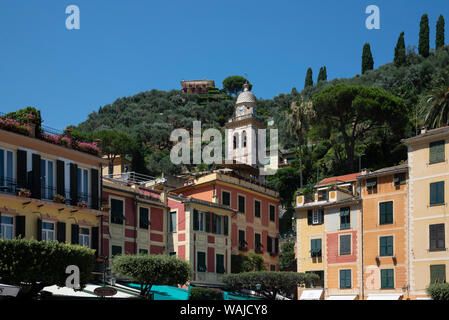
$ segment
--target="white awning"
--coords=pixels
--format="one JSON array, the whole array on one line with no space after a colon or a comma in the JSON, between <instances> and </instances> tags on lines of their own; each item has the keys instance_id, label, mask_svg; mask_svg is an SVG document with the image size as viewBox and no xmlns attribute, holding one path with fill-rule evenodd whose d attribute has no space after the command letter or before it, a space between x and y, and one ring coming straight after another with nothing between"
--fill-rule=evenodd
<instances>
[{"instance_id":1,"label":"white awning","mask_svg":"<svg viewBox=\"0 0 449 320\"><path fill-rule=\"evenodd\" d=\"M76 291L71 288L65 287L59 287L55 285L46 287L44 287L43 291L47 291L52 293L54 295L73 297L83 297L98 298L99 296L94 293L94 290L100 286L97 285L87 284L85 288L81 291ZM119 291L118 291L116 295L107 298L131 298L136 296L129 294Z\"/></svg>"},{"instance_id":2,"label":"white awning","mask_svg":"<svg viewBox=\"0 0 449 320\"><path fill-rule=\"evenodd\" d=\"M301 295L300 300L320 300L322 295L323 291L322 289L318 290L304 290Z\"/></svg>"},{"instance_id":3,"label":"white awning","mask_svg":"<svg viewBox=\"0 0 449 320\"><path fill-rule=\"evenodd\" d=\"M0 296L9 296L16 297L19 292L21 288L21 287L4 284L0 284Z\"/></svg>"},{"instance_id":4,"label":"white awning","mask_svg":"<svg viewBox=\"0 0 449 320\"><path fill-rule=\"evenodd\" d=\"M326 300L355 300L357 297L357 295L331 295L333 296L329 296Z\"/></svg>"},{"instance_id":5,"label":"white awning","mask_svg":"<svg viewBox=\"0 0 449 320\"><path fill-rule=\"evenodd\" d=\"M403 294L398 294L394 293L394 294L369 294L367 300L399 300L399 298L403 296Z\"/></svg>"}]
</instances>

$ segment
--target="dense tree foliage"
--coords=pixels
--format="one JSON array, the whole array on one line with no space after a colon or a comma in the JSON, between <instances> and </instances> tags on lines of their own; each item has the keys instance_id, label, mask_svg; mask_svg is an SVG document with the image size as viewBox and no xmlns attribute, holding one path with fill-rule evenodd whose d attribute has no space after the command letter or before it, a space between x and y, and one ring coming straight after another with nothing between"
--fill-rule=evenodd
<instances>
[{"instance_id":1,"label":"dense tree foliage","mask_svg":"<svg viewBox=\"0 0 449 320\"><path fill-rule=\"evenodd\" d=\"M111 269L114 274L126 277L130 280L139 282L141 288L140 295L147 298L151 290L152 285L165 285L176 286L186 284L190 277L191 273L191 266L186 262L181 260L174 256L160 255L138 254L140 255L118 255L113 258L111 262Z\"/></svg>"},{"instance_id":2,"label":"dense tree foliage","mask_svg":"<svg viewBox=\"0 0 449 320\"><path fill-rule=\"evenodd\" d=\"M327 81L327 73L326 66L323 66L322 68L321 66L318 77L317 82L322 81Z\"/></svg>"},{"instance_id":3,"label":"dense tree foliage","mask_svg":"<svg viewBox=\"0 0 449 320\"><path fill-rule=\"evenodd\" d=\"M395 66L399 67L405 64L406 60L406 50L405 45L404 32L401 32L401 33L398 39L397 44L395 48L394 61Z\"/></svg>"},{"instance_id":4,"label":"dense tree foliage","mask_svg":"<svg viewBox=\"0 0 449 320\"><path fill-rule=\"evenodd\" d=\"M230 274L223 276L222 280L229 290L234 291L240 291L244 289L249 290L253 290L262 295L268 299L275 300L278 294L284 294L299 286L314 283L319 280L317 275L293 272L278 272L262 271L260 272L250 272L234 274Z\"/></svg>"},{"instance_id":5,"label":"dense tree foliage","mask_svg":"<svg viewBox=\"0 0 449 320\"><path fill-rule=\"evenodd\" d=\"M223 80L223 88L225 92L231 95L236 95L239 93L243 90L243 86L247 81L247 79L241 76L229 76ZM249 90L250 88L251 90L252 86L249 82Z\"/></svg>"},{"instance_id":6,"label":"dense tree foliage","mask_svg":"<svg viewBox=\"0 0 449 320\"><path fill-rule=\"evenodd\" d=\"M2 283L21 286L21 296L30 298L34 296L45 287L55 285L62 287L66 286L66 280L68 276L65 269L70 265L77 265L80 271L80 288L84 287L88 282L91 277L94 265L94 250L76 245L71 245L54 241L49 242L43 241L20 239L14 239L12 240L0 240L0 251L1 255L0 264L0 277Z\"/></svg>"},{"instance_id":7,"label":"dense tree foliage","mask_svg":"<svg viewBox=\"0 0 449 320\"><path fill-rule=\"evenodd\" d=\"M308 68L307 71L306 75L304 88L311 87L313 86L313 75L312 68Z\"/></svg>"},{"instance_id":8,"label":"dense tree foliage","mask_svg":"<svg viewBox=\"0 0 449 320\"><path fill-rule=\"evenodd\" d=\"M428 16L427 14L423 14L421 18L420 24L419 41L419 47L418 45L419 54L423 56L423 57L427 57L429 56L430 46L430 42L429 35L430 31L429 26L429 21Z\"/></svg>"},{"instance_id":9,"label":"dense tree foliage","mask_svg":"<svg viewBox=\"0 0 449 320\"><path fill-rule=\"evenodd\" d=\"M440 49L444 47L445 43L445 21L443 15L440 15L436 26L436 49Z\"/></svg>"},{"instance_id":10,"label":"dense tree foliage","mask_svg":"<svg viewBox=\"0 0 449 320\"><path fill-rule=\"evenodd\" d=\"M373 57L371 52L371 48L369 43L365 43L364 48L363 46L362 61L362 74L365 74L367 71L372 70L373 70L374 66L374 62Z\"/></svg>"},{"instance_id":11,"label":"dense tree foliage","mask_svg":"<svg viewBox=\"0 0 449 320\"><path fill-rule=\"evenodd\" d=\"M224 292L219 289L208 288L198 287L193 287L192 289L191 287L189 294L189 298L188 300L194 301L215 300L223 300L223 293Z\"/></svg>"},{"instance_id":12,"label":"dense tree foliage","mask_svg":"<svg viewBox=\"0 0 449 320\"><path fill-rule=\"evenodd\" d=\"M296 271L296 261L294 249L295 243L293 242L286 242L282 244L279 256L279 265L280 271Z\"/></svg>"},{"instance_id":13,"label":"dense tree foliage","mask_svg":"<svg viewBox=\"0 0 449 320\"><path fill-rule=\"evenodd\" d=\"M426 290L427 294L433 299L431 300L442 301L449 301L449 283L433 283L429 285L429 286Z\"/></svg>"}]
</instances>

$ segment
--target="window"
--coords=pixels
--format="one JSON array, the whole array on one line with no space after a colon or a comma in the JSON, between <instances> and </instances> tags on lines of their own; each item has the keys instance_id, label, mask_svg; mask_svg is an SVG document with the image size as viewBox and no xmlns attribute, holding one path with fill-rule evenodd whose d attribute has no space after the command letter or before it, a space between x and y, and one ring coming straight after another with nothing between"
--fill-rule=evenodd
<instances>
[{"instance_id":1,"label":"window","mask_svg":"<svg viewBox=\"0 0 449 320\"><path fill-rule=\"evenodd\" d=\"M429 144L429 163L432 164L442 162L446 161L445 160L445 142L446 141L443 140L439 141L433 142Z\"/></svg>"},{"instance_id":2,"label":"window","mask_svg":"<svg viewBox=\"0 0 449 320\"><path fill-rule=\"evenodd\" d=\"M238 197L238 211L241 213L245 213L245 197L240 195Z\"/></svg>"},{"instance_id":3,"label":"window","mask_svg":"<svg viewBox=\"0 0 449 320\"><path fill-rule=\"evenodd\" d=\"M139 207L139 227L142 229L148 229L149 225L150 225L149 218L149 208Z\"/></svg>"},{"instance_id":4,"label":"window","mask_svg":"<svg viewBox=\"0 0 449 320\"><path fill-rule=\"evenodd\" d=\"M436 251L445 250L445 225L443 224L432 224L434 225L429 225L429 236L430 240L429 249L431 251Z\"/></svg>"},{"instance_id":5,"label":"window","mask_svg":"<svg viewBox=\"0 0 449 320\"><path fill-rule=\"evenodd\" d=\"M55 190L54 185L54 162L50 160L42 159L40 160L41 164L41 197L44 199L48 199L52 200Z\"/></svg>"},{"instance_id":6,"label":"window","mask_svg":"<svg viewBox=\"0 0 449 320\"><path fill-rule=\"evenodd\" d=\"M318 201L323 201L328 200L328 190L326 189L324 190L319 190L318 193Z\"/></svg>"},{"instance_id":7,"label":"window","mask_svg":"<svg viewBox=\"0 0 449 320\"><path fill-rule=\"evenodd\" d=\"M193 214L193 220L194 218L193 225L193 230L196 231L204 231L204 217L205 213L194 209Z\"/></svg>"},{"instance_id":8,"label":"window","mask_svg":"<svg viewBox=\"0 0 449 320\"><path fill-rule=\"evenodd\" d=\"M351 235L341 235L340 238L340 255L350 255L351 253Z\"/></svg>"},{"instance_id":9,"label":"window","mask_svg":"<svg viewBox=\"0 0 449 320\"><path fill-rule=\"evenodd\" d=\"M270 221L275 221L275 206L270 204Z\"/></svg>"},{"instance_id":10,"label":"window","mask_svg":"<svg viewBox=\"0 0 449 320\"><path fill-rule=\"evenodd\" d=\"M121 255L122 253L122 247L120 246L112 245L111 249L112 257L116 256L117 255Z\"/></svg>"},{"instance_id":11,"label":"window","mask_svg":"<svg viewBox=\"0 0 449 320\"><path fill-rule=\"evenodd\" d=\"M380 256L393 256L394 252L393 240L393 236L385 236L379 238L379 252Z\"/></svg>"},{"instance_id":12,"label":"window","mask_svg":"<svg viewBox=\"0 0 449 320\"><path fill-rule=\"evenodd\" d=\"M245 147L247 146L247 138L246 131L243 131L242 136L242 146Z\"/></svg>"},{"instance_id":13,"label":"window","mask_svg":"<svg viewBox=\"0 0 449 320\"><path fill-rule=\"evenodd\" d=\"M431 206L444 204L444 181L439 181L441 182L430 183L430 204Z\"/></svg>"},{"instance_id":14,"label":"window","mask_svg":"<svg viewBox=\"0 0 449 320\"><path fill-rule=\"evenodd\" d=\"M322 255L322 239L312 239L311 242L311 248L310 253L311 251L311 257L321 257Z\"/></svg>"},{"instance_id":15,"label":"window","mask_svg":"<svg viewBox=\"0 0 449 320\"><path fill-rule=\"evenodd\" d=\"M254 206L254 213L255 217L259 217L260 219L260 211L261 205L260 201L256 200L255 199Z\"/></svg>"},{"instance_id":16,"label":"window","mask_svg":"<svg viewBox=\"0 0 449 320\"><path fill-rule=\"evenodd\" d=\"M324 220L324 210L322 209L317 209L315 210L309 210L308 213L308 225L311 225L322 224Z\"/></svg>"},{"instance_id":17,"label":"window","mask_svg":"<svg viewBox=\"0 0 449 320\"><path fill-rule=\"evenodd\" d=\"M238 147L238 133L236 133L233 137L233 149L237 149Z\"/></svg>"},{"instance_id":18,"label":"window","mask_svg":"<svg viewBox=\"0 0 449 320\"><path fill-rule=\"evenodd\" d=\"M50 222L42 222L42 240L45 241L50 241L54 240L55 232L55 228L54 223Z\"/></svg>"},{"instance_id":19,"label":"window","mask_svg":"<svg viewBox=\"0 0 449 320\"><path fill-rule=\"evenodd\" d=\"M351 288L351 269L342 269L344 270L340 270L340 289L346 289Z\"/></svg>"},{"instance_id":20,"label":"window","mask_svg":"<svg viewBox=\"0 0 449 320\"><path fill-rule=\"evenodd\" d=\"M372 191L377 189L377 178L370 178L372 179L367 179L366 181L366 185L367 191Z\"/></svg>"},{"instance_id":21,"label":"window","mask_svg":"<svg viewBox=\"0 0 449 320\"><path fill-rule=\"evenodd\" d=\"M387 202L383 202L379 203L379 224L381 225L388 224L392 224L393 222L393 201L389 201Z\"/></svg>"},{"instance_id":22,"label":"window","mask_svg":"<svg viewBox=\"0 0 449 320\"><path fill-rule=\"evenodd\" d=\"M169 231L172 232L176 232L176 211L171 211L170 214L170 220L169 229L170 227Z\"/></svg>"},{"instance_id":23,"label":"window","mask_svg":"<svg viewBox=\"0 0 449 320\"><path fill-rule=\"evenodd\" d=\"M123 212L123 200L113 199L111 199L111 222L115 224L123 224L123 222L125 219Z\"/></svg>"},{"instance_id":24,"label":"window","mask_svg":"<svg viewBox=\"0 0 449 320\"><path fill-rule=\"evenodd\" d=\"M90 229L85 227L80 227L79 230L79 245L83 246L90 247Z\"/></svg>"},{"instance_id":25,"label":"window","mask_svg":"<svg viewBox=\"0 0 449 320\"><path fill-rule=\"evenodd\" d=\"M406 173L399 173L394 175L394 185L397 186L404 185L406 182Z\"/></svg>"},{"instance_id":26,"label":"window","mask_svg":"<svg viewBox=\"0 0 449 320\"><path fill-rule=\"evenodd\" d=\"M206 263L206 256L205 252L197 252L198 263L197 267L197 271L201 272L205 272L207 270Z\"/></svg>"},{"instance_id":27,"label":"window","mask_svg":"<svg viewBox=\"0 0 449 320\"><path fill-rule=\"evenodd\" d=\"M79 201L83 201L88 202L89 200L88 179L88 170L83 168L77 168L77 173L78 193L78 197Z\"/></svg>"},{"instance_id":28,"label":"window","mask_svg":"<svg viewBox=\"0 0 449 320\"><path fill-rule=\"evenodd\" d=\"M430 265L430 283L436 283L434 282L445 283L446 281L446 265L444 264L440 264L442 265Z\"/></svg>"},{"instance_id":29,"label":"window","mask_svg":"<svg viewBox=\"0 0 449 320\"><path fill-rule=\"evenodd\" d=\"M276 270L276 266L274 265L270 265L270 271L275 272Z\"/></svg>"},{"instance_id":30,"label":"window","mask_svg":"<svg viewBox=\"0 0 449 320\"><path fill-rule=\"evenodd\" d=\"M245 240L245 231L243 230L239 230L239 249L241 250L246 248L247 242Z\"/></svg>"},{"instance_id":31,"label":"window","mask_svg":"<svg viewBox=\"0 0 449 320\"><path fill-rule=\"evenodd\" d=\"M226 191L222 191L222 204L225 205L230 206L231 204L230 193Z\"/></svg>"},{"instance_id":32,"label":"window","mask_svg":"<svg viewBox=\"0 0 449 320\"><path fill-rule=\"evenodd\" d=\"M223 216L217 215L215 215L216 223L216 234L223 234Z\"/></svg>"},{"instance_id":33,"label":"window","mask_svg":"<svg viewBox=\"0 0 449 320\"><path fill-rule=\"evenodd\" d=\"M176 256L176 252L171 252L170 251L169 256Z\"/></svg>"},{"instance_id":34,"label":"window","mask_svg":"<svg viewBox=\"0 0 449 320\"><path fill-rule=\"evenodd\" d=\"M220 273L221 274L225 273L224 259L224 255L222 254L216 254L216 273Z\"/></svg>"},{"instance_id":35,"label":"window","mask_svg":"<svg viewBox=\"0 0 449 320\"><path fill-rule=\"evenodd\" d=\"M255 249L256 253L261 253L262 251L263 246L261 242L261 235L257 233L255 233Z\"/></svg>"},{"instance_id":36,"label":"window","mask_svg":"<svg viewBox=\"0 0 449 320\"><path fill-rule=\"evenodd\" d=\"M14 237L14 222L13 218L14 217L1 215L0 232L0 239L13 239Z\"/></svg>"},{"instance_id":37,"label":"window","mask_svg":"<svg viewBox=\"0 0 449 320\"><path fill-rule=\"evenodd\" d=\"M13 192L14 180L13 152L8 150L0 149L0 191Z\"/></svg>"},{"instance_id":38,"label":"window","mask_svg":"<svg viewBox=\"0 0 449 320\"><path fill-rule=\"evenodd\" d=\"M381 272L381 289L394 289L394 269L382 269Z\"/></svg>"},{"instance_id":39,"label":"window","mask_svg":"<svg viewBox=\"0 0 449 320\"><path fill-rule=\"evenodd\" d=\"M343 207L345 208L340 208L340 229L350 229L350 208L348 207Z\"/></svg>"},{"instance_id":40,"label":"window","mask_svg":"<svg viewBox=\"0 0 449 320\"><path fill-rule=\"evenodd\" d=\"M139 254L148 254L148 250L146 249L139 249Z\"/></svg>"}]
</instances>

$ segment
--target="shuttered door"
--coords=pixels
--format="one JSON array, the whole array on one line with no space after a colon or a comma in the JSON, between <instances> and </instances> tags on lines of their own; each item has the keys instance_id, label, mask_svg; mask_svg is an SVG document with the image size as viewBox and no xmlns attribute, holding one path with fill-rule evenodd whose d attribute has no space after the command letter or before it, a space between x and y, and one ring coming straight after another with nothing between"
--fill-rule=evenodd
<instances>
[{"instance_id":1,"label":"shuttered door","mask_svg":"<svg viewBox=\"0 0 449 320\"><path fill-rule=\"evenodd\" d=\"M79 244L79 225L73 224L71 226L71 244Z\"/></svg>"},{"instance_id":2,"label":"shuttered door","mask_svg":"<svg viewBox=\"0 0 449 320\"><path fill-rule=\"evenodd\" d=\"M17 167L16 171L17 179L17 188L27 188L27 152L23 150L18 150L17 153Z\"/></svg>"},{"instance_id":3,"label":"shuttered door","mask_svg":"<svg viewBox=\"0 0 449 320\"><path fill-rule=\"evenodd\" d=\"M65 165L64 161L60 160L56 160L56 190L57 194L61 195L65 197L66 197L65 190Z\"/></svg>"},{"instance_id":4,"label":"shuttered door","mask_svg":"<svg viewBox=\"0 0 449 320\"><path fill-rule=\"evenodd\" d=\"M37 240L40 241L42 240L42 221L43 220L39 219L37 221Z\"/></svg>"},{"instance_id":5,"label":"shuttered door","mask_svg":"<svg viewBox=\"0 0 449 320\"><path fill-rule=\"evenodd\" d=\"M15 236L18 237L25 238L25 216L17 216L15 217L16 223L16 229Z\"/></svg>"},{"instance_id":6,"label":"shuttered door","mask_svg":"<svg viewBox=\"0 0 449 320\"><path fill-rule=\"evenodd\" d=\"M41 159L40 155L36 154L32 154L32 173L31 190L31 194L33 198L40 199L41 197Z\"/></svg>"},{"instance_id":7,"label":"shuttered door","mask_svg":"<svg viewBox=\"0 0 449 320\"><path fill-rule=\"evenodd\" d=\"M92 237L91 244L91 248L95 250L95 255L99 254L98 253L99 234L99 227L92 227L91 232L92 230Z\"/></svg>"},{"instance_id":8,"label":"shuttered door","mask_svg":"<svg viewBox=\"0 0 449 320\"><path fill-rule=\"evenodd\" d=\"M224 219L224 235L228 235L228 216L225 216Z\"/></svg>"},{"instance_id":9,"label":"shuttered door","mask_svg":"<svg viewBox=\"0 0 449 320\"><path fill-rule=\"evenodd\" d=\"M65 243L66 241L66 224L63 222L57 222L57 241L60 242Z\"/></svg>"},{"instance_id":10,"label":"shuttered door","mask_svg":"<svg viewBox=\"0 0 449 320\"><path fill-rule=\"evenodd\" d=\"M99 206L99 174L97 169L91 169L91 205L92 209L97 210L98 210Z\"/></svg>"},{"instance_id":11,"label":"shuttered door","mask_svg":"<svg viewBox=\"0 0 449 320\"><path fill-rule=\"evenodd\" d=\"M77 173L77 165L72 163L70 165L70 192L71 204L73 205L77 205L78 201L78 192Z\"/></svg>"}]
</instances>

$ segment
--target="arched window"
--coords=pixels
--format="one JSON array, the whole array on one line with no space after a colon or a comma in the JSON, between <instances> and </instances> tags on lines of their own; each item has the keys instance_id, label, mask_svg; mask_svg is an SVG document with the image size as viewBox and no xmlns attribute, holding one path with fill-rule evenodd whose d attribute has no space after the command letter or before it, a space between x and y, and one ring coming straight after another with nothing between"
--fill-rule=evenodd
<instances>
[{"instance_id":1,"label":"arched window","mask_svg":"<svg viewBox=\"0 0 449 320\"><path fill-rule=\"evenodd\" d=\"M246 131L243 131L242 136L242 146L245 148L247 145L247 138Z\"/></svg>"},{"instance_id":2,"label":"arched window","mask_svg":"<svg viewBox=\"0 0 449 320\"><path fill-rule=\"evenodd\" d=\"M236 149L238 148L238 143L239 137L238 133L235 133L233 137L233 148Z\"/></svg>"}]
</instances>

